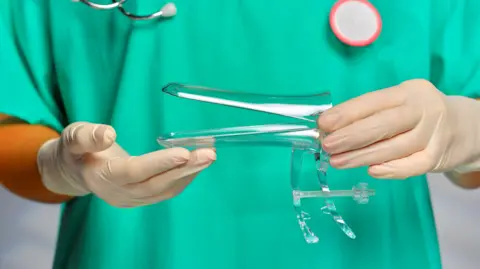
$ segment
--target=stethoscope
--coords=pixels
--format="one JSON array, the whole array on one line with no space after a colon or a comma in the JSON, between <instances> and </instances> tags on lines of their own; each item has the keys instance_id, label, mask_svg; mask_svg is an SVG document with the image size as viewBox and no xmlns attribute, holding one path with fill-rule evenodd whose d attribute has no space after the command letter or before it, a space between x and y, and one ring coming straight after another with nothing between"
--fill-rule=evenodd
<instances>
[{"instance_id":1,"label":"stethoscope","mask_svg":"<svg viewBox=\"0 0 480 269\"><path fill-rule=\"evenodd\" d=\"M329 23L332 30L336 37L342 42L347 45L357 47L367 46L373 43L378 37L382 28L382 21L378 11L368 0L337 0L330 12ZM160 18L167 18L175 16L177 12L176 7L174 3L167 3L161 9L154 13L146 15L139 15L128 12L123 8L123 4L128 0L112 0L112 4L97 4L88 0L72 0L75 2L81 2L95 9L104 10L108 10L118 8L122 14L133 20L150 20Z\"/></svg>"},{"instance_id":2,"label":"stethoscope","mask_svg":"<svg viewBox=\"0 0 480 269\"><path fill-rule=\"evenodd\" d=\"M128 0L112 0L112 4L97 4L88 0L71 0L77 2L81 2L92 8L100 10L109 10L117 8L121 11L122 14L129 18L133 20L150 20L160 18L167 18L172 17L176 15L177 11L175 4L171 3L166 4L159 10L157 12L146 15L139 15L131 13L127 11L123 8L123 4Z\"/></svg>"}]
</instances>

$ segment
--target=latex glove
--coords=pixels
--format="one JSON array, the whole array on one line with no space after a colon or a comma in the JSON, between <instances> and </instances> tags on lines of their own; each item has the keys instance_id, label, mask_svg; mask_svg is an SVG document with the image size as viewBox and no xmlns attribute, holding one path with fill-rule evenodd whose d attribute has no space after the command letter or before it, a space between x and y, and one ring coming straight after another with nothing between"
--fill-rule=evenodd
<instances>
[{"instance_id":1,"label":"latex glove","mask_svg":"<svg viewBox=\"0 0 480 269\"><path fill-rule=\"evenodd\" d=\"M371 176L379 178L405 178L430 172L437 172L456 171L461 173L480 170L480 103L476 100L458 96L446 96L430 83L424 80L411 80L397 86L369 93L343 103L330 109L321 115L318 120L319 127L330 134L321 142L324 149L331 154L330 164L334 167L343 169L364 166L369 166L368 172Z\"/></svg>"},{"instance_id":2,"label":"latex glove","mask_svg":"<svg viewBox=\"0 0 480 269\"><path fill-rule=\"evenodd\" d=\"M156 203L173 197L180 193L194 178L201 171L209 166L216 158L215 152L210 149L204 149L191 152L182 148L174 148L157 151L136 157L130 155L115 142L116 136L114 129L110 126L79 122L70 125L63 131L60 138L46 142L39 151L37 161L44 185L52 192L65 195L80 196L93 193L113 206L122 207L132 207Z\"/></svg>"}]
</instances>

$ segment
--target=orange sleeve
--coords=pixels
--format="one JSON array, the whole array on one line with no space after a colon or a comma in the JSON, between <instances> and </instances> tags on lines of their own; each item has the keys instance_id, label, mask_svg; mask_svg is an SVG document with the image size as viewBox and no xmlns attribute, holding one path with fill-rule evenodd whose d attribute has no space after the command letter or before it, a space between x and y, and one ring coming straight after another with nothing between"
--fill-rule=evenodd
<instances>
[{"instance_id":1,"label":"orange sleeve","mask_svg":"<svg viewBox=\"0 0 480 269\"><path fill-rule=\"evenodd\" d=\"M452 181L457 185L463 188L468 189L475 189L480 188L480 171L475 171L477 172L472 172L460 175Z\"/></svg>"},{"instance_id":2,"label":"orange sleeve","mask_svg":"<svg viewBox=\"0 0 480 269\"><path fill-rule=\"evenodd\" d=\"M38 125L31 125L24 123L13 123L11 124L0 124L0 184L13 193L21 197L39 202L50 203L61 203L71 199L71 197L63 196L52 193L43 186L36 162L37 153L43 143L50 139L60 137L57 132L47 127ZM0 121L9 118L4 115L0 115Z\"/></svg>"}]
</instances>

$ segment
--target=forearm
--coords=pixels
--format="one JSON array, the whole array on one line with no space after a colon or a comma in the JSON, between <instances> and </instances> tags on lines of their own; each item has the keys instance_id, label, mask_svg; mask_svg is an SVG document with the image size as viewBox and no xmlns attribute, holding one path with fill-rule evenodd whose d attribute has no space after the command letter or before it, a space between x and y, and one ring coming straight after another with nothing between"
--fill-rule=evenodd
<instances>
[{"instance_id":1,"label":"forearm","mask_svg":"<svg viewBox=\"0 0 480 269\"><path fill-rule=\"evenodd\" d=\"M52 193L43 186L37 166L37 153L43 143L50 139L60 136L57 132L47 127L38 125L30 125L22 122L16 119L0 115L0 155L0 184L15 194L24 198L40 202L51 203L61 203L67 201L72 198Z\"/></svg>"},{"instance_id":2,"label":"forearm","mask_svg":"<svg viewBox=\"0 0 480 269\"><path fill-rule=\"evenodd\" d=\"M463 174L452 172L445 173L448 178L455 184L460 187L467 189L475 189L480 187L480 171L474 171L476 172L463 173Z\"/></svg>"}]
</instances>

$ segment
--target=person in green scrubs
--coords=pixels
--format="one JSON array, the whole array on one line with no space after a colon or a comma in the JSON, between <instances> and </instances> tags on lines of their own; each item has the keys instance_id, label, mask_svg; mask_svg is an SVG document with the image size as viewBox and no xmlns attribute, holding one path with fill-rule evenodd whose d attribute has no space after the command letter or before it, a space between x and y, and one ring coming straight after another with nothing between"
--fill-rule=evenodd
<instances>
[{"instance_id":1,"label":"person in green scrubs","mask_svg":"<svg viewBox=\"0 0 480 269\"><path fill-rule=\"evenodd\" d=\"M47 188L62 194L78 196L63 206L54 269L182 269L199 268L212 269L295 268L348 269L352 268L437 269L442 267L425 172L449 172L452 178L477 169L479 123L473 111L480 111L474 99L480 95L480 36L479 1L457 0L414 0L398 1L370 0L382 17L382 30L377 40L368 46L356 47L346 45L336 38L327 21L335 0L297 1L234 0L174 1L178 12L174 18L134 22L117 10L101 11L70 1L29 1L3 0L0 4L0 112L22 119L31 124L42 124L64 133L40 150L38 163ZM190 152L179 149L164 150L155 142L158 136L167 132L238 126L270 122L270 116L196 102L186 102L161 94L162 86L176 82L247 92L277 95L305 95L330 90L334 106L319 117L319 126L331 133L324 141L325 150L333 154L328 178L332 189L348 189L358 182L366 182L377 192L368 205L358 205L348 199L335 199L337 209L358 236L353 240L344 235L332 220L320 212L313 214L318 243L307 245L299 228L292 205L290 181L290 150L272 147L244 147ZM158 0L131 0L124 5L125 9L143 14L157 10L163 3ZM178 172L175 178L146 179L162 165ZM135 199L122 187L128 184L137 184L133 191L159 190L143 200ZM177 169L180 164L189 164L193 157L204 160L188 171ZM113 177L99 173L98 166L109 163ZM409 178L405 180L381 180L377 178Z\"/></svg>"}]
</instances>

